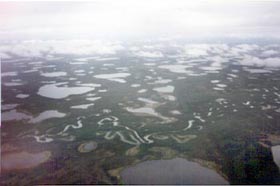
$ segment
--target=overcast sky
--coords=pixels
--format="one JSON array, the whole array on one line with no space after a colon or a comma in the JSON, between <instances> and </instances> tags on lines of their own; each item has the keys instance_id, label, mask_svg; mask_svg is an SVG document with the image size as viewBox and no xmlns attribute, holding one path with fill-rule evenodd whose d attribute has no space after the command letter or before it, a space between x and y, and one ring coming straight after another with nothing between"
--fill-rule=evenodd
<instances>
[{"instance_id":1,"label":"overcast sky","mask_svg":"<svg viewBox=\"0 0 280 186\"><path fill-rule=\"evenodd\" d=\"M27 3L13 2L4 3L0 1L0 39L14 39L18 38L37 39L53 38L51 39L64 38L124 37L145 36L145 37L164 36L180 36L192 38L199 37L239 37L243 38L254 37L266 37L280 38L280 1L220 1L216 0L200 1L166 0L96 0L92 2L31 2Z\"/></svg>"}]
</instances>

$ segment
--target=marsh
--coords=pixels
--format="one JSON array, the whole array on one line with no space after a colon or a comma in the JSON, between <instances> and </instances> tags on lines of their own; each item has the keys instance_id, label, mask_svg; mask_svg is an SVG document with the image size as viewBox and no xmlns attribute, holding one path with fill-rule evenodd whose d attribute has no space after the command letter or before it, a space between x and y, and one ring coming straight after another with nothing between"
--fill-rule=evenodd
<instances>
[{"instance_id":1,"label":"marsh","mask_svg":"<svg viewBox=\"0 0 280 186\"><path fill-rule=\"evenodd\" d=\"M7 8L20 11L0 11L0 15L14 17L6 22L0 20L2 27L0 31L1 86L1 185L72 184L280 184L279 161L280 129L280 57L279 22L268 19L279 20L279 2L234 2L222 4L201 2L195 3L173 2L166 0L162 3L155 0L141 2L137 1L136 6L125 0L110 3L97 0L95 3L25 3L2 3Z\"/></svg>"}]
</instances>

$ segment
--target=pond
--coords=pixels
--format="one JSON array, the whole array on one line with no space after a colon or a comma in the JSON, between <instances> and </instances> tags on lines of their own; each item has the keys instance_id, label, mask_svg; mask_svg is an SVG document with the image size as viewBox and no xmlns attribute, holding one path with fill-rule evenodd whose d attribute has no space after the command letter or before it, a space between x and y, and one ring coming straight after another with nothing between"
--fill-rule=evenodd
<instances>
[{"instance_id":1,"label":"pond","mask_svg":"<svg viewBox=\"0 0 280 186\"><path fill-rule=\"evenodd\" d=\"M125 184L230 184L224 178L214 171L210 169L203 167L197 163L186 160L182 158L176 158L169 160L156 160L146 161L138 164L134 166L128 168L122 171L121 174L122 179Z\"/></svg>"}]
</instances>

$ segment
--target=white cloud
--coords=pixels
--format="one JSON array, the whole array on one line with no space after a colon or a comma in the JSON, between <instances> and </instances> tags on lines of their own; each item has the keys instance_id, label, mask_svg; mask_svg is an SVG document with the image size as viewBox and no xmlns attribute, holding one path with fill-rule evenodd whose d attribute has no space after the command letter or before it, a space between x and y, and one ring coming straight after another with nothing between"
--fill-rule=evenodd
<instances>
[{"instance_id":1,"label":"white cloud","mask_svg":"<svg viewBox=\"0 0 280 186\"><path fill-rule=\"evenodd\" d=\"M3 59L10 59L12 57L7 54L3 52L0 52L0 58Z\"/></svg>"},{"instance_id":2,"label":"white cloud","mask_svg":"<svg viewBox=\"0 0 280 186\"><path fill-rule=\"evenodd\" d=\"M267 58L263 59L256 57L248 55L246 55L241 61L240 59L240 64L246 66L264 67L273 68L275 67L278 68L280 67L280 59L279 57L271 58Z\"/></svg>"},{"instance_id":3,"label":"white cloud","mask_svg":"<svg viewBox=\"0 0 280 186\"><path fill-rule=\"evenodd\" d=\"M209 60L214 62L210 65L213 67L222 67L223 63L226 63L230 61L226 58L222 57L218 55L211 57L207 57L208 61ZM222 53L221 55L223 55Z\"/></svg>"},{"instance_id":4,"label":"white cloud","mask_svg":"<svg viewBox=\"0 0 280 186\"><path fill-rule=\"evenodd\" d=\"M212 47L210 49L211 53L222 55L223 53L227 53L230 48L227 44L213 44L209 45Z\"/></svg>"},{"instance_id":5,"label":"white cloud","mask_svg":"<svg viewBox=\"0 0 280 186\"><path fill-rule=\"evenodd\" d=\"M267 46L261 47L255 44L240 44L232 46L231 47L225 44L196 44L192 45L188 45L184 46L184 51L187 56L205 60L211 62L210 65L211 68L222 68L224 64L229 62L230 59L235 58L242 58L236 62L239 64L246 66L250 66L268 68L280 68L280 57L274 57L278 55L279 46L277 45L270 46L274 48L272 49L264 50Z\"/></svg>"},{"instance_id":6,"label":"white cloud","mask_svg":"<svg viewBox=\"0 0 280 186\"><path fill-rule=\"evenodd\" d=\"M141 51L133 53L137 56L141 57L154 58L161 58L165 56L159 51L149 52L151 51Z\"/></svg>"},{"instance_id":7,"label":"white cloud","mask_svg":"<svg viewBox=\"0 0 280 186\"><path fill-rule=\"evenodd\" d=\"M261 48L258 45L254 44L238 44L240 45L236 45L230 48L229 53L230 56L239 57L249 53L253 51L259 50Z\"/></svg>"},{"instance_id":8,"label":"white cloud","mask_svg":"<svg viewBox=\"0 0 280 186\"><path fill-rule=\"evenodd\" d=\"M93 55L97 54L102 55L114 55L119 51L125 49L120 43L116 42L109 42L86 40L49 40L45 41L39 40L33 40L31 41L25 41L10 45L5 45L5 47L0 47L0 52L4 54L10 53L16 55L24 57L41 57L45 54L60 54L81 55Z\"/></svg>"},{"instance_id":9,"label":"white cloud","mask_svg":"<svg viewBox=\"0 0 280 186\"><path fill-rule=\"evenodd\" d=\"M196 57L207 56L208 54L209 45L205 44L201 45L186 45L184 49L185 54L189 57L194 57L194 58Z\"/></svg>"},{"instance_id":10,"label":"white cloud","mask_svg":"<svg viewBox=\"0 0 280 186\"><path fill-rule=\"evenodd\" d=\"M240 45L236 45L235 48L239 48L241 51L246 52L254 50L259 49L259 46L255 44L238 44Z\"/></svg>"},{"instance_id":11,"label":"white cloud","mask_svg":"<svg viewBox=\"0 0 280 186\"><path fill-rule=\"evenodd\" d=\"M270 57L270 56L279 54L279 52L275 50L266 50L268 51L263 51L261 55L261 56L266 57Z\"/></svg>"},{"instance_id":12,"label":"white cloud","mask_svg":"<svg viewBox=\"0 0 280 186\"><path fill-rule=\"evenodd\" d=\"M183 47L184 53L189 57L200 57L209 56L210 52L212 54L220 55L224 55L222 54L227 53L230 48L227 44L188 44Z\"/></svg>"}]
</instances>

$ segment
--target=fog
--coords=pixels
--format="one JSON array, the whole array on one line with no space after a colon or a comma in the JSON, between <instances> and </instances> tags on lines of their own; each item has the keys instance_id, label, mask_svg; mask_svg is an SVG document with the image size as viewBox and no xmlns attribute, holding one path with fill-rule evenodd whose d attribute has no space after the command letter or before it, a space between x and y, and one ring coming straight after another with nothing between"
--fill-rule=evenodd
<instances>
[{"instance_id":1,"label":"fog","mask_svg":"<svg viewBox=\"0 0 280 186\"><path fill-rule=\"evenodd\" d=\"M45 38L49 39L70 38L74 39L81 38L124 38L126 39L138 37L143 38L165 37L174 38L178 37L191 38L214 38L219 37L236 38L279 38L280 2L276 1L221 1L217 0L211 1L182 1L160 0L121 0L117 1L111 0L97 0L89 2L31 2L27 3L13 2L1 3L0 10L0 39L28 39Z\"/></svg>"}]
</instances>

